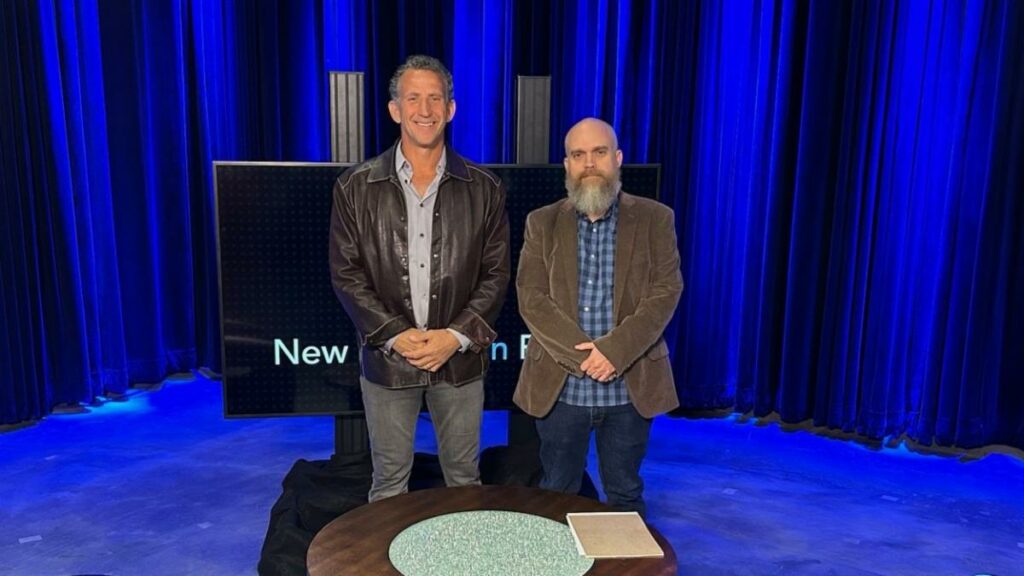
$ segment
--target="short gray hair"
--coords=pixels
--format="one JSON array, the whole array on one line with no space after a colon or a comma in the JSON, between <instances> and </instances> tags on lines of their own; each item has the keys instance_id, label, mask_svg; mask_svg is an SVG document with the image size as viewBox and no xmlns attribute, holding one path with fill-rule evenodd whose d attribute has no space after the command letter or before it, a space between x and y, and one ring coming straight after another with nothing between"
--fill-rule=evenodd
<instances>
[{"instance_id":1,"label":"short gray hair","mask_svg":"<svg viewBox=\"0 0 1024 576\"><path fill-rule=\"evenodd\" d=\"M399 79L407 70L424 70L436 73L441 79L444 86L444 96L446 102L450 102L453 97L453 80L450 72L441 61L433 57L424 55L411 55L396 70L390 80L389 89L391 99L397 101L399 97L398 88Z\"/></svg>"}]
</instances>

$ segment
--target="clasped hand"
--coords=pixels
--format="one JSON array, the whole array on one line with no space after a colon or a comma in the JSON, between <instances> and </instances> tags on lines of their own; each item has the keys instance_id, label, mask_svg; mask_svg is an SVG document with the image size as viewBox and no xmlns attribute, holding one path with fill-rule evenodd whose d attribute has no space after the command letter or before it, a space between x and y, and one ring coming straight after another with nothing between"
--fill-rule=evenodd
<instances>
[{"instance_id":1,"label":"clasped hand","mask_svg":"<svg viewBox=\"0 0 1024 576\"><path fill-rule=\"evenodd\" d=\"M613 379L616 375L617 370L607 358L595 345L593 342L583 342L576 345L574 348L581 351L590 350L590 354L581 364L581 368L589 377L600 382L607 382Z\"/></svg>"},{"instance_id":2,"label":"clasped hand","mask_svg":"<svg viewBox=\"0 0 1024 576\"><path fill-rule=\"evenodd\" d=\"M445 329L433 330L421 330L414 328L410 328L398 335L392 347L393 351L398 353L412 365L422 370L437 372L460 347L459 341L452 333Z\"/></svg>"}]
</instances>

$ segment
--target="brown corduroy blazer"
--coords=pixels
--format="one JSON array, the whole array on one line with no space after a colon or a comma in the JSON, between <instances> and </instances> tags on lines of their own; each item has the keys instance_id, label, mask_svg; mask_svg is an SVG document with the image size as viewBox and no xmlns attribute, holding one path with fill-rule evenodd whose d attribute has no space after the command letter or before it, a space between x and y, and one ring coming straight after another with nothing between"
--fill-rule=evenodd
<instances>
[{"instance_id":1,"label":"brown corduroy blazer","mask_svg":"<svg viewBox=\"0 0 1024 576\"><path fill-rule=\"evenodd\" d=\"M624 378L630 400L640 414L648 418L675 409L678 404L667 347L662 335L676 308L683 286L672 209L655 201L621 192L615 252L614 292L613 312L616 325L609 333L593 342ZM580 366L590 352L574 350L575 344L591 341L578 324L577 215L568 199L532 211L527 218L524 243L520 257L516 283L520 313L532 333L514 396L514 402L527 413L536 417L544 417L555 404L569 374L583 376Z\"/></svg>"}]
</instances>

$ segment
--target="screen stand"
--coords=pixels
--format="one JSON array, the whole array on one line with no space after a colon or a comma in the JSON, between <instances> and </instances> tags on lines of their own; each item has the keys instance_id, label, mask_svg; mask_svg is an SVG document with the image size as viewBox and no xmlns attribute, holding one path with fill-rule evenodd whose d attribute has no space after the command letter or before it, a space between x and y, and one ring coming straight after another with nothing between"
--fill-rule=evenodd
<instances>
[{"instance_id":1,"label":"screen stand","mask_svg":"<svg viewBox=\"0 0 1024 576\"><path fill-rule=\"evenodd\" d=\"M528 448L539 452L539 437L536 430L534 418L517 408L509 409L508 422L508 445L515 447Z\"/></svg>"},{"instance_id":2,"label":"screen stand","mask_svg":"<svg viewBox=\"0 0 1024 576\"><path fill-rule=\"evenodd\" d=\"M364 413L335 416L335 456L349 456L369 453L368 431Z\"/></svg>"}]
</instances>

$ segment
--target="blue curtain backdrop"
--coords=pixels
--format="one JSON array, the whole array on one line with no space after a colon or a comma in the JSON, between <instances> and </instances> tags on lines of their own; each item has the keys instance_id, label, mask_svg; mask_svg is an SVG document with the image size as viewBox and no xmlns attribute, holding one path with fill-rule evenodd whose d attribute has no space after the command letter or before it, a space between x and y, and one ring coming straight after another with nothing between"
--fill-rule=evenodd
<instances>
[{"instance_id":1,"label":"blue curtain backdrop","mask_svg":"<svg viewBox=\"0 0 1024 576\"><path fill-rule=\"evenodd\" d=\"M1000 442L1024 448L1024 155L1024 5L1014 1L854 1L548 2L506 0L257 2L220 0L98 1L0 1L0 238L0 424L40 418L58 403L88 402L181 369L219 365L210 165L212 160L328 160L327 70L366 72L368 149L379 152L398 136L385 110L388 76L407 54L421 52L442 57L453 68L459 109L450 136L454 148L482 162L512 162L515 75L553 76L552 162L561 161L561 135L580 117L597 114L616 125L627 161L663 163L663 199L676 210L687 288L669 334L680 395L686 408L729 408L879 437L905 435L922 443L971 447Z\"/></svg>"}]
</instances>

